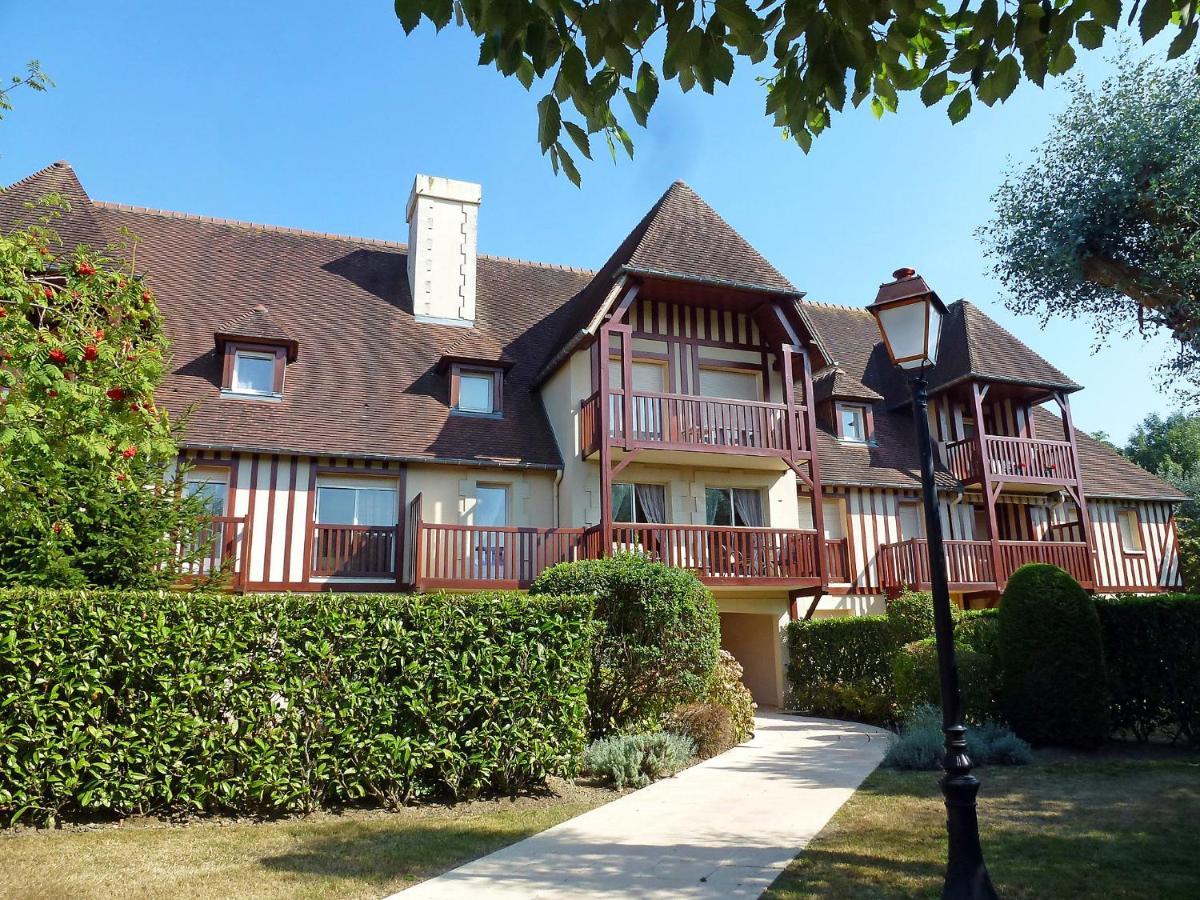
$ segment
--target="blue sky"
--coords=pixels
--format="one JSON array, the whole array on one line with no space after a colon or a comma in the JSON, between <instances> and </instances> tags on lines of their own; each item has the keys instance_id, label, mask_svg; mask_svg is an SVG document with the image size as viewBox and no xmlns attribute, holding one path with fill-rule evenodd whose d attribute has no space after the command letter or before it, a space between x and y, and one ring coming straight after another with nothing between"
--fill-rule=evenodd
<instances>
[{"instance_id":1,"label":"blue sky","mask_svg":"<svg viewBox=\"0 0 1200 900\"><path fill-rule=\"evenodd\" d=\"M900 114L877 122L866 108L839 116L807 156L781 138L762 115L763 95L749 70L736 72L733 85L711 96L665 84L648 131L634 130L637 158L612 164L605 149L585 169L582 190L553 175L535 143L536 95L476 63L478 47L466 30L422 28L406 38L387 1L273 3L213 2L61 2L51 17L39 5L0 0L0 75L18 71L27 59L38 58L58 84L47 94L20 93L0 127L0 183L9 183L59 158L71 161L93 198L353 235L405 240L404 204L416 171L483 183L479 246L484 253L596 267L674 179L686 180L811 298L850 305L870 303L878 284L897 266L914 265L946 299L969 297L1088 389L1072 398L1077 424L1088 430L1103 429L1121 440L1146 413L1172 409L1153 372L1170 342L1115 335L1096 353L1091 323L1013 317L1005 309L973 232L990 217L990 199L1008 158L1021 159L1039 143L1065 95L1023 84L1006 106L979 108L962 124L951 127L943 110L926 111L915 95L903 95ZM1099 74L1104 62L1093 54L1082 70Z\"/></svg>"}]
</instances>

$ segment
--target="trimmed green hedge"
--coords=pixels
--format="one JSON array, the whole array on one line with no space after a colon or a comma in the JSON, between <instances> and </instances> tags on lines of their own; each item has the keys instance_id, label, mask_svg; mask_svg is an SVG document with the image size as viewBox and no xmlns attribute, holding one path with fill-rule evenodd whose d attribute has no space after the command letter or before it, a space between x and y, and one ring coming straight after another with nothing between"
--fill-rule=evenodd
<instances>
[{"instance_id":1,"label":"trimmed green hedge","mask_svg":"<svg viewBox=\"0 0 1200 900\"><path fill-rule=\"evenodd\" d=\"M282 812L360 801L395 804L430 795L463 796L483 791L510 791L575 769L587 735L586 688L594 628L591 599L495 593L462 597L439 595L221 595L144 592L58 592L16 588L0 591L0 814L6 820L50 822L64 815L192 810Z\"/></svg>"},{"instance_id":2,"label":"trimmed green hedge","mask_svg":"<svg viewBox=\"0 0 1200 900\"><path fill-rule=\"evenodd\" d=\"M1113 726L1144 741L1159 732L1195 744L1200 743L1200 595L1165 594L1161 595L1097 600L1097 606L1104 639Z\"/></svg>"},{"instance_id":3,"label":"trimmed green hedge","mask_svg":"<svg viewBox=\"0 0 1200 900\"><path fill-rule=\"evenodd\" d=\"M787 635L790 662L787 668L792 707L819 716L846 718L883 724L895 719L890 659L901 646L892 623L886 616L853 616L849 617L794 621L789 624Z\"/></svg>"}]
</instances>

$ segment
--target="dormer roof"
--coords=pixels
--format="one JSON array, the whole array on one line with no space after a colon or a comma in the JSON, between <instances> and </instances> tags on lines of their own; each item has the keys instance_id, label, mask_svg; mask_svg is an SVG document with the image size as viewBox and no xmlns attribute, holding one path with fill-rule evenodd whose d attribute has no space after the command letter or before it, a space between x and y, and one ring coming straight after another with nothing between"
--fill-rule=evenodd
<instances>
[{"instance_id":1,"label":"dormer roof","mask_svg":"<svg viewBox=\"0 0 1200 900\"><path fill-rule=\"evenodd\" d=\"M214 334L215 342L219 349L227 342L245 341L255 343L286 347L288 362L294 362L297 357L299 342L287 329L272 318L267 307L262 304L256 304L249 310L218 328Z\"/></svg>"},{"instance_id":2,"label":"dormer roof","mask_svg":"<svg viewBox=\"0 0 1200 900\"><path fill-rule=\"evenodd\" d=\"M835 364L824 367L813 375L814 398L816 402L834 399L856 400L866 402L874 402L884 399L880 394L849 375L839 366Z\"/></svg>"}]
</instances>

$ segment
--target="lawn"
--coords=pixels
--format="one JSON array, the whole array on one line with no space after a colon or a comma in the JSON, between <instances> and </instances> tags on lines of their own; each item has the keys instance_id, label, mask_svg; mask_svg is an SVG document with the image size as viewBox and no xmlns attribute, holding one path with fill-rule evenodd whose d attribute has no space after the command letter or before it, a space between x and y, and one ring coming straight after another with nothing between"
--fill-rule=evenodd
<instances>
[{"instance_id":1,"label":"lawn","mask_svg":"<svg viewBox=\"0 0 1200 900\"><path fill-rule=\"evenodd\" d=\"M1200 875L1194 829L1200 820L1200 755L1116 746L1092 755L1040 751L1033 766L979 769L983 787L979 802L982 841L987 862L1000 896L1010 900L1021 898L1200 898ZM768 891L766 900L801 898L939 897L946 850L944 809L934 773L889 771L878 769Z\"/></svg>"},{"instance_id":2,"label":"lawn","mask_svg":"<svg viewBox=\"0 0 1200 900\"><path fill-rule=\"evenodd\" d=\"M153 819L132 819L123 823L52 830L19 829L0 833L0 898L62 897L129 897L378 898L552 826L618 796L614 791L555 781L552 794L465 803L450 807L425 806L393 810L357 810L261 822L212 818L176 825Z\"/></svg>"}]
</instances>

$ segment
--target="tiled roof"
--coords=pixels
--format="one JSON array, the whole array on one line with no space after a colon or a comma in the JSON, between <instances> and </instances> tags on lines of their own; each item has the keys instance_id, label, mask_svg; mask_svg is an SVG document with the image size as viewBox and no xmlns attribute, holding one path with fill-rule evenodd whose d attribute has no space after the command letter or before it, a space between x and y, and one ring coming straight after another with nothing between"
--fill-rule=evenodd
<instances>
[{"instance_id":1,"label":"tiled roof","mask_svg":"<svg viewBox=\"0 0 1200 900\"><path fill-rule=\"evenodd\" d=\"M968 379L991 380L1072 391L1080 389L1078 385L967 300L961 300L951 305L942 328L937 365L930 378L930 390L934 391Z\"/></svg>"},{"instance_id":2,"label":"tiled roof","mask_svg":"<svg viewBox=\"0 0 1200 900\"><path fill-rule=\"evenodd\" d=\"M112 237L106 233L88 197L74 171L68 163L60 161L43 168L0 192L0 221L6 228L21 225L41 224L42 218L51 217L49 227L55 230L62 241L62 252L69 253L82 243L96 250L104 250ZM60 195L69 205L70 211L38 205L41 200L51 194ZM27 208L25 204L33 204L35 208Z\"/></svg>"},{"instance_id":3,"label":"tiled roof","mask_svg":"<svg viewBox=\"0 0 1200 900\"><path fill-rule=\"evenodd\" d=\"M294 361L298 351L298 341L290 332L272 318L267 307L260 303L254 305L249 311L218 328L214 334L218 343L231 339L240 339L271 344L279 344L288 348L288 361Z\"/></svg>"},{"instance_id":4,"label":"tiled roof","mask_svg":"<svg viewBox=\"0 0 1200 900\"><path fill-rule=\"evenodd\" d=\"M833 364L825 367L813 375L813 385L815 400L819 402L830 399L850 399L872 402L882 400L882 395L846 374L840 366Z\"/></svg>"}]
</instances>

